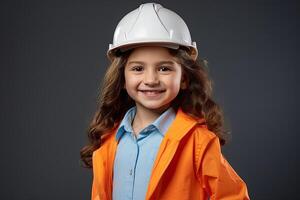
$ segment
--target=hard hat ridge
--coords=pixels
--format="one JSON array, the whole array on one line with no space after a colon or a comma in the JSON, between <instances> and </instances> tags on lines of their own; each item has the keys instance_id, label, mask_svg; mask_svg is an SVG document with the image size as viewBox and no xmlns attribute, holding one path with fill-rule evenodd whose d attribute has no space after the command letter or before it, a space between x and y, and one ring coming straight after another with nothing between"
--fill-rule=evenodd
<instances>
[{"instance_id":1,"label":"hard hat ridge","mask_svg":"<svg viewBox=\"0 0 300 200\"><path fill-rule=\"evenodd\" d=\"M145 8L146 6L153 7L152 5L148 4L144 4L142 8L141 5L135 21L128 33L127 36L127 40L130 41L141 41L146 39L146 38L150 40L159 40L163 38L169 37L169 33L166 29L155 10L155 9L150 8ZM145 27L145 22L148 23ZM151 35L146 34L151 32Z\"/></svg>"}]
</instances>

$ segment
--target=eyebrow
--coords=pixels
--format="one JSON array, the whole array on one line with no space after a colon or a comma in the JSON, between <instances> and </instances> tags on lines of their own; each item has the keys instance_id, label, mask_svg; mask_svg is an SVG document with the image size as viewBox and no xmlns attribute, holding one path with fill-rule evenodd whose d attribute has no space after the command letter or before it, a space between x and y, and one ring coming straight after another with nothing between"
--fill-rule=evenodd
<instances>
[{"instance_id":1,"label":"eyebrow","mask_svg":"<svg viewBox=\"0 0 300 200\"><path fill-rule=\"evenodd\" d=\"M155 65L168 64L173 64L176 62L172 61L159 61L161 62L156 62ZM135 63L136 64L140 64L144 65L147 63L140 61L130 61L128 64L128 65L131 64Z\"/></svg>"}]
</instances>

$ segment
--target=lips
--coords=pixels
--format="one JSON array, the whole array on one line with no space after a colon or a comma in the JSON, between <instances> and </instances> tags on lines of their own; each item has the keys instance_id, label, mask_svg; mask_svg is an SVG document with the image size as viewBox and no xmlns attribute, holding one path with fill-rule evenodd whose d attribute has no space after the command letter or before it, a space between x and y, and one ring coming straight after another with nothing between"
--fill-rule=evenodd
<instances>
[{"instance_id":1,"label":"lips","mask_svg":"<svg viewBox=\"0 0 300 200\"><path fill-rule=\"evenodd\" d=\"M164 90L137 90L146 96L150 97L154 97L158 96L162 93L166 91Z\"/></svg>"}]
</instances>

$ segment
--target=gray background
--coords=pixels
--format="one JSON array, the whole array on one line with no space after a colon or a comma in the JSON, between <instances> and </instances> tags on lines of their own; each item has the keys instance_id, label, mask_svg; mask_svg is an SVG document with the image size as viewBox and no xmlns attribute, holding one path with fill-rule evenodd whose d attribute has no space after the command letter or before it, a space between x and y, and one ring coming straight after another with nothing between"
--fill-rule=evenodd
<instances>
[{"instance_id":1,"label":"gray background","mask_svg":"<svg viewBox=\"0 0 300 200\"><path fill-rule=\"evenodd\" d=\"M121 18L130 11L138 7L141 1L97 1L0 1L1 27L1 72L0 76L1 86L1 152L1 199L49 200L58 199L89 199L92 175L90 170L81 168L79 164L79 151L87 142L86 133L87 127L95 109L99 86L108 62L105 56L108 45L112 40L114 29ZM295 199L298 195L296 184L299 176L298 148L299 140L298 94L299 52L299 3L295 1L227 0L207 1L159 1L162 5L180 14L189 26L193 40L197 42L200 55L209 61L210 74L214 81L214 95L216 100L223 107L226 119L233 136L230 144L223 149L224 154L237 172L247 183L250 195L254 199Z\"/></svg>"}]
</instances>

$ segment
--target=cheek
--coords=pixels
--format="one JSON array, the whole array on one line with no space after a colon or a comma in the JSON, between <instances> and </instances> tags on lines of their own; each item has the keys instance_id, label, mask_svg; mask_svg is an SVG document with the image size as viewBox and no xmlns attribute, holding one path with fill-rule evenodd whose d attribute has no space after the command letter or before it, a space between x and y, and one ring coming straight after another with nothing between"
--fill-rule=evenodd
<instances>
[{"instance_id":1,"label":"cheek","mask_svg":"<svg viewBox=\"0 0 300 200\"><path fill-rule=\"evenodd\" d=\"M135 90L134 89L135 87L131 79L126 79L125 77L125 81L124 88L129 96L132 98L134 98L135 94Z\"/></svg>"},{"instance_id":2,"label":"cheek","mask_svg":"<svg viewBox=\"0 0 300 200\"><path fill-rule=\"evenodd\" d=\"M125 82L124 86L126 90L128 90L136 88L139 82L139 80L137 76L133 76L129 74L126 74L125 72Z\"/></svg>"},{"instance_id":3,"label":"cheek","mask_svg":"<svg viewBox=\"0 0 300 200\"><path fill-rule=\"evenodd\" d=\"M169 77L166 81L165 79L165 84L168 85L169 88L171 89L175 92L180 90L181 81L181 77L179 76L171 76L173 77Z\"/></svg>"}]
</instances>

